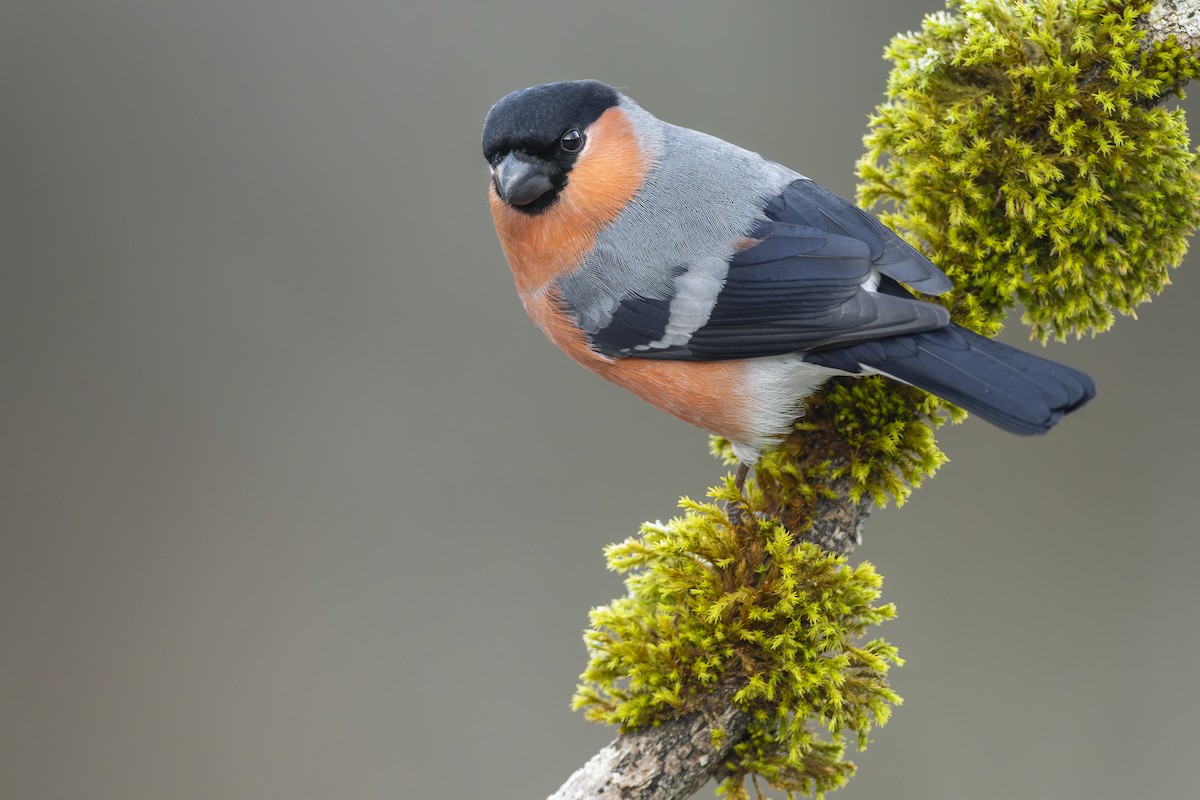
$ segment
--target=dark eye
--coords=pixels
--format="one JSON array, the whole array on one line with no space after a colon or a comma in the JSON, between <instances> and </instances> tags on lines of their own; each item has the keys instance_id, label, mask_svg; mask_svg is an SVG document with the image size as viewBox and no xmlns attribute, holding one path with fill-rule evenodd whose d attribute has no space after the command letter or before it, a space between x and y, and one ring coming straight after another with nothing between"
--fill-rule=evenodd
<instances>
[{"instance_id":1,"label":"dark eye","mask_svg":"<svg viewBox=\"0 0 1200 800\"><path fill-rule=\"evenodd\" d=\"M572 128L564 133L560 138L559 144L563 150L573 153L578 152L582 149L584 142L584 137L578 129Z\"/></svg>"}]
</instances>

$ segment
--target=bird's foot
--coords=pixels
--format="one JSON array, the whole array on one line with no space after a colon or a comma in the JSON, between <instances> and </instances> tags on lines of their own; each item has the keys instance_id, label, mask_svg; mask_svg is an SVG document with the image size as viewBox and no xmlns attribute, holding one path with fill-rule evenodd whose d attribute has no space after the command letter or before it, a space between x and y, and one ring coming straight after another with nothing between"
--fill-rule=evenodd
<instances>
[{"instance_id":1,"label":"bird's foot","mask_svg":"<svg viewBox=\"0 0 1200 800\"><path fill-rule=\"evenodd\" d=\"M725 511L730 521L734 525L740 524L744 518L747 511L744 500L744 487L749 471L749 465L744 462L739 462L734 478L734 486L742 497L737 500L725 502Z\"/></svg>"}]
</instances>

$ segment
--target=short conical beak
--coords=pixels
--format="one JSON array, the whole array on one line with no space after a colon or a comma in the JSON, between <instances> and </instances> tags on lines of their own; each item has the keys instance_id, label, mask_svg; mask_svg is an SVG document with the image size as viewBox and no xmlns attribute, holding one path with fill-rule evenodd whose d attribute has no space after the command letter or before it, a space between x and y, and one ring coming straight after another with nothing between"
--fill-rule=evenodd
<instances>
[{"instance_id":1,"label":"short conical beak","mask_svg":"<svg viewBox=\"0 0 1200 800\"><path fill-rule=\"evenodd\" d=\"M538 164L524 158L516 153L509 153L502 161L493 168L493 183L496 191L500 198L511 205L522 206L532 203L553 188L551 181Z\"/></svg>"}]
</instances>

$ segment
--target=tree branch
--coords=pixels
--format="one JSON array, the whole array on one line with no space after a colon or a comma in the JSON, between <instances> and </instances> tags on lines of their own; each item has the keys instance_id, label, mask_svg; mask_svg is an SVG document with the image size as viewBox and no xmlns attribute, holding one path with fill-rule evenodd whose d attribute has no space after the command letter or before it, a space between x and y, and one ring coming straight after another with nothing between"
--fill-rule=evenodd
<instances>
[{"instance_id":1,"label":"tree branch","mask_svg":"<svg viewBox=\"0 0 1200 800\"><path fill-rule=\"evenodd\" d=\"M720 777L735 748L748 729L750 717L731 702L734 688L726 686L688 706L695 710L651 728L621 734L572 775L549 800L681 800L694 794L711 778ZM787 508L778 508L780 520L794 530L807 519L812 521L804 537L828 550L846 555L853 550L871 506L869 499L850 500L851 480L844 478L830 484L834 497L821 497L808 507L805 520L790 519ZM1148 34L1147 45L1174 38L1182 47L1192 50L1200 49L1200 0L1158 0L1141 23ZM814 446L826 460L836 454Z\"/></svg>"},{"instance_id":2,"label":"tree branch","mask_svg":"<svg viewBox=\"0 0 1200 800\"><path fill-rule=\"evenodd\" d=\"M1158 0L1148 13L1143 21L1143 27L1148 32L1147 43L1164 42L1173 35L1184 49L1194 50L1200 47L1200 0Z\"/></svg>"},{"instance_id":3,"label":"tree branch","mask_svg":"<svg viewBox=\"0 0 1200 800\"><path fill-rule=\"evenodd\" d=\"M724 688L703 698L701 709L653 728L622 734L579 769L550 799L602 798L614 800L641 800L645 798L686 798L698 791L709 778L717 774L732 755L733 747L745 736L750 717L731 702L733 688ZM713 745L713 729L721 729L720 746Z\"/></svg>"}]
</instances>

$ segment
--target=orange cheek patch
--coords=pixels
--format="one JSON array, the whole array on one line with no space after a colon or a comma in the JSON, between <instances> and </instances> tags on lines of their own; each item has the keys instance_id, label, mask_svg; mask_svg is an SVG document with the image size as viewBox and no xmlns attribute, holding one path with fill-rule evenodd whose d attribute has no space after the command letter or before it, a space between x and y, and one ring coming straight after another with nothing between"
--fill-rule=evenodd
<instances>
[{"instance_id":1,"label":"orange cheek patch","mask_svg":"<svg viewBox=\"0 0 1200 800\"><path fill-rule=\"evenodd\" d=\"M646 175L646 162L633 126L626 114L617 107L606 111L587 130L587 145L570 172L566 186L554 203L540 214L530 215L514 209L497 196L493 187L489 187L489 201L495 225L520 293L534 291L575 269L594 245L596 235L616 219L641 187Z\"/></svg>"}]
</instances>

